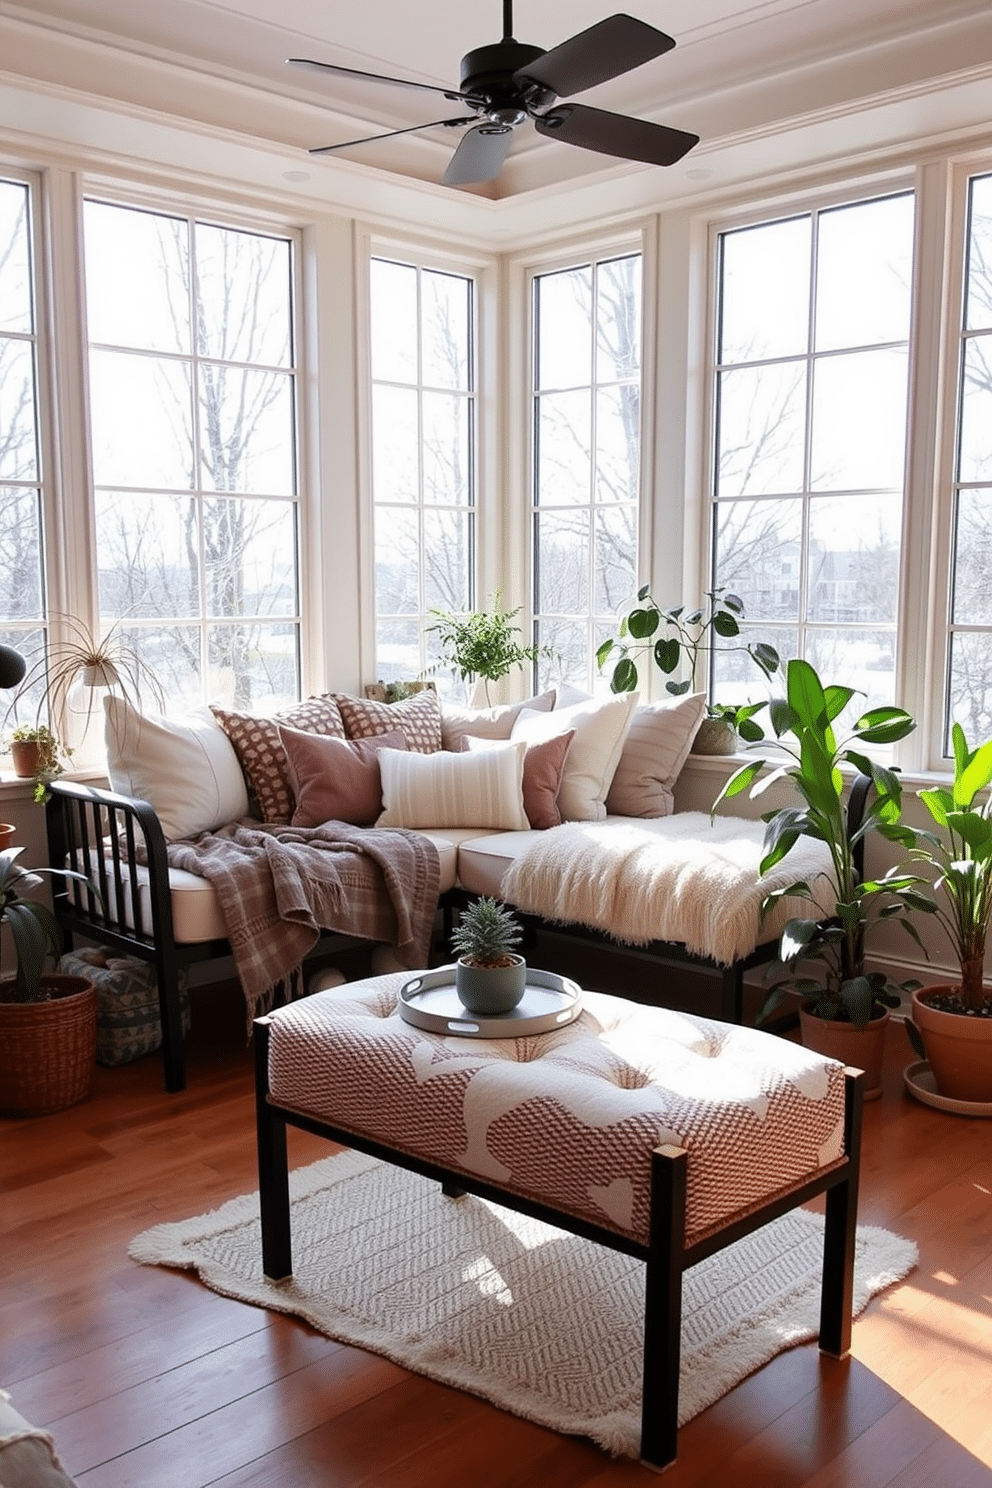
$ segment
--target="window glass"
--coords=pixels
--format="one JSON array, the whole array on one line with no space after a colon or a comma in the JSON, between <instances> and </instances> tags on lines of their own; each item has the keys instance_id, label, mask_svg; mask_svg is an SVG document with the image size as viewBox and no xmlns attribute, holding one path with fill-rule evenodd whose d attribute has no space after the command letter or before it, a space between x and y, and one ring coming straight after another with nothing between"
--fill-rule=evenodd
<instances>
[{"instance_id":1,"label":"window glass","mask_svg":"<svg viewBox=\"0 0 992 1488\"><path fill-rule=\"evenodd\" d=\"M972 748L992 734L992 521L992 248L992 174L971 178L968 190L966 269L957 416L957 468L954 489L950 622L948 640L948 692L943 751L950 754L950 727L959 721Z\"/></svg>"},{"instance_id":2,"label":"window glass","mask_svg":"<svg viewBox=\"0 0 992 1488\"><path fill-rule=\"evenodd\" d=\"M474 356L475 285L471 277L375 258L370 265L370 309L376 642L376 678L386 682L418 680L438 660L431 610L466 614L474 603L475 426L476 416ZM442 691L465 695L461 681L439 672L435 680Z\"/></svg>"},{"instance_id":3,"label":"window glass","mask_svg":"<svg viewBox=\"0 0 992 1488\"><path fill-rule=\"evenodd\" d=\"M713 583L740 595L745 607L744 641L769 641L783 657L806 656L826 680L859 688L858 706L893 700L904 483L914 215L914 196L904 193L722 233L717 256L717 357L714 373ZM766 695L757 668L738 650L715 653L713 679L714 699L727 702Z\"/></svg>"},{"instance_id":4,"label":"window glass","mask_svg":"<svg viewBox=\"0 0 992 1488\"><path fill-rule=\"evenodd\" d=\"M105 628L120 620L134 648L153 671L172 706L212 699L260 713L300 696L300 621L292 266L291 240L106 202L88 201L84 205L86 313L90 339L90 406L100 618Z\"/></svg>"},{"instance_id":5,"label":"window glass","mask_svg":"<svg viewBox=\"0 0 992 1488\"><path fill-rule=\"evenodd\" d=\"M534 386L533 445L534 615L536 644L552 653L539 659L536 681L542 687L559 678L586 689L604 686L593 661L598 644L615 631L617 614L636 592L640 469L640 398L642 314L642 255L630 254L535 276L533 287Z\"/></svg>"}]
</instances>

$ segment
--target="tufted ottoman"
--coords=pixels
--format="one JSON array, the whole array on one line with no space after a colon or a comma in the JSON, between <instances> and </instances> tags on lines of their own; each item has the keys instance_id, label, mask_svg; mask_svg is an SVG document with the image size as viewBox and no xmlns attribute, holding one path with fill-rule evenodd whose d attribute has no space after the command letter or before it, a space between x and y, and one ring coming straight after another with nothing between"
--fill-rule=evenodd
<instances>
[{"instance_id":1,"label":"tufted ottoman","mask_svg":"<svg viewBox=\"0 0 992 1488\"><path fill-rule=\"evenodd\" d=\"M434 1034L404 1022L398 1011L399 991L410 972L377 977L304 999L256 1021L258 1140L264 1271L275 1280L292 1273L285 1124L301 1126L439 1180L451 1197L468 1190L646 1260L647 1271L641 1456L658 1469L675 1460L682 1271L820 1192L828 1195L819 1347L839 1356L849 1349L862 1077L801 1047L759 1031L587 992L576 1022L536 1036L488 1040Z\"/></svg>"}]
</instances>

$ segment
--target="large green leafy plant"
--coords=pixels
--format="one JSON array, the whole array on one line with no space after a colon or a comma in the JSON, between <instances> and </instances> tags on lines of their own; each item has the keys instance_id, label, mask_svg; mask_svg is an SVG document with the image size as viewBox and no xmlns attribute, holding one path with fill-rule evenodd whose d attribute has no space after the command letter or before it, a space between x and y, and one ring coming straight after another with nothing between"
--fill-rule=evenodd
<instances>
[{"instance_id":1,"label":"large green leafy plant","mask_svg":"<svg viewBox=\"0 0 992 1488\"><path fill-rule=\"evenodd\" d=\"M35 869L28 872L17 866L16 859L25 849L18 847L0 850L0 925L6 925L10 932L16 961L16 1001L25 1003L43 1001L47 999L43 978L45 962L50 957L56 962L61 953L62 939L57 922L51 910L43 903L22 897L22 890L37 884L37 875L54 875L54 869ZM84 875L66 870L56 876L76 879L97 891Z\"/></svg>"},{"instance_id":2,"label":"large green leafy plant","mask_svg":"<svg viewBox=\"0 0 992 1488\"><path fill-rule=\"evenodd\" d=\"M898 774L864 753L864 746L889 745L909 735L916 723L905 710L892 706L867 709L839 738L834 726L857 694L849 686L823 685L814 668L804 660L791 660L786 669L786 698L772 701L768 715L777 740L791 761L762 776L767 760L749 760L727 782L713 807L748 790L753 798L783 778L791 781L801 803L766 813L761 875L778 865L801 836L825 843L831 868L810 882L800 878L769 893L762 902L763 918L784 897L806 900L813 913L788 920L782 932L773 975L789 972L771 985L761 1016L766 1018L790 991L799 994L809 1011L824 1019L847 1019L862 1028L877 1011L900 1004L900 993L919 984L894 982L883 972L868 972L866 962L868 938L876 927L895 918L920 945L911 912L933 912L933 902L919 888L920 878L896 866L877 879L862 876L864 843L873 832L909 850L915 835L901 823L902 789ZM847 822L844 765L870 778L871 787L860 822ZM817 962L815 973L799 974L797 967Z\"/></svg>"},{"instance_id":3,"label":"large green leafy plant","mask_svg":"<svg viewBox=\"0 0 992 1488\"><path fill-rule=\"evenodd\" d=\"M992 779L992 740L970 750L961 725L955 722L952 731L954 778L950 789L943 787L922 790L918 794L940 832L916 831L913 859L927 864L936 872L934 911L953 946L961 967L960 1000L966 1011L981 1012L987 999L984 983L984 965L986 942L992 917L992 798L986 793Z\"/></svg>"},{"instance_id":4,"label":"large green leafy plant","mask_svg":"<svg viewBox=\"0 0 992 1488\"><path fill-rule=\"evenodd\" d=\"M685 660L689 676L665 682L667 692L675 696L697 691L704 679L699 675L701 656L716 649L718 640L732 641L740 636L740 622L745 615L742 598L721 587L707 592L704 604L691 610L682 604L663 611L652 596L648 584L638 590L636 605L621 618L618 635L602 643L596 653L600 670L612 662L611 688L614 693L631 692L639 686L639 659L650 658L670 680ZM745 741L758 742L765 736L754 716L766 706L765 700L755 703L710 705L709 716L728 718ZM769 679L779 668L779 655L771 645L758 642L718 648L722 650L745 650Z\"/></svg>"}]
</instances>

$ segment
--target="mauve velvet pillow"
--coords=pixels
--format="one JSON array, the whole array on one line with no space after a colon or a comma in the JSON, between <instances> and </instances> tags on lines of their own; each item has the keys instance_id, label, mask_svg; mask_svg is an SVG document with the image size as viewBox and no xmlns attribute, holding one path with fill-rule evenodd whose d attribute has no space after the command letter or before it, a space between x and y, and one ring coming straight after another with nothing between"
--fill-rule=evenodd
<instances>
[{"instance_id":1,"label":"mauve velvet pillow","mask_svg":"<svg viewBox=\"0 0 992 1488\"><path fill-rule=\"evenodd\" d=\"M295 826L316 826L332 819L358 826L373 826L382 809L382 786L377 754L385 747L403 751L408 748L406 736L400 731L387 732L373 737L350 741L308 733L280 726L279 735L286 754L289 778L296 798L296 805L291 824Z\"/></svg>"},{"instance_id":2,"label":"mauve velvet pillow","mask_svg":"<svg viewBox=\"0 0 992 1488\"><path fill-rule=\"evenodd\" d=\"M544 830L560 824L562 819L557 803L557 799L566 757L575 731L570 730L544 741L528 746L524 760L522 791L525 813L532 828ZM464 736L461 749L474 751L505 746L505 742L472 736Z\"/></svg>"}]
</instances>

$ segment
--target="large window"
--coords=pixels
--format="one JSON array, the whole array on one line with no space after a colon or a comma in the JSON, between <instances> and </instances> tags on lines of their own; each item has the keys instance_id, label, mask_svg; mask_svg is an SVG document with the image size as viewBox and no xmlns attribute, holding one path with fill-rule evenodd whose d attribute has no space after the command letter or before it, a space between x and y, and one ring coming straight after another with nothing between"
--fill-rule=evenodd
<instances>
[{"instance_id":1,"label":"large window","mask_svg":"<svg viewBox=\"0 0 992 1488\"><path fill-rule=\"evenodd\" d=\"M86 311L89 337L89 392L100 622L105 629L117 621L158 679L174 710L207 697L259 712L300 695L300 618L292 243L289 239L90 199L84 206Z\"/></svg>"},{"instance_id":2,"label":"large window","mask_svg":"<svg viewBox=\"0 0 992 1488\"><path fill-rule=\"evenodd\" d=\"M641 255L631 254L537 275L533 283L533 495L535 640L555 654L539 666L541 683L557 675L584 688L595 685L594 656L600 642L615 631L617 613L637 588L640 457Z\"/></svg>"},{"instance_id":3,"label":"large window","mask_svg":"<svg viewBox=\"0 0 992 1488\"><path fill-rule=\"evenodd\" d=\"M0 179L0 640L32 655L43 645L46 596L44 581L44 493L40 429L37 316L32 225L32 197L27 183Z\"/></svg>"},{"instance_id":4,"label":"large window","mask_svg":"<svg viewBox=\"0 0 992 1488\"><path fill-rule=\"evenodd\" d=\"M724 232L718 238L712 553L712 582L738 593L745 602L747 638L769 641L784 657L806 656L827 680L857 687L874 703L894 698L905 463L907 391L915 199L908 193L837 206ZM741 650L717 656L714 679L715 697L740 700L743 687L760 680Z\"/></svg>"},{"instance_id":5,"label":"large window","mask_svg":"<svg viewBox=\"0 0 992 1488\"><path fill-rule=\"evenodd\" d=\"M376 676L386 682L417 678L437 661L436 636L431 633L431 610L466 613L474 604L475 435L474 282L463 275L377 258L371 262L372 473L374 526L376 631L375 642Z\"/></svg>"},{"instance_id":6,"label":"large window","mask_svg":"<svg viewBox=\"0 0 992 1488\"><path fill-rule=\"evenodd\" d=\"M949 724L959 721L973 746L992 734L992 174L969 181L965 280L958 389L957 440L948 668L948 688L944 748L949 753Z\"/></svg>"}]
</instances>

